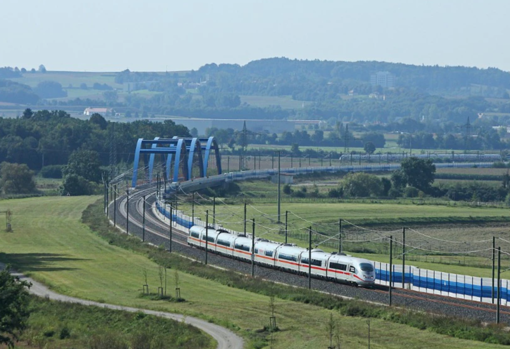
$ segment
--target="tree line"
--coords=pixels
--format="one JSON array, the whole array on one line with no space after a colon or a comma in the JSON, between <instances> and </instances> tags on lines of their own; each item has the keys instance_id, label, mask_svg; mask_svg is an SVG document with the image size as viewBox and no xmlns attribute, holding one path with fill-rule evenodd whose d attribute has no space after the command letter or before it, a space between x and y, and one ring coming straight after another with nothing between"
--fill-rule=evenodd
<instances>
[{"instance_id":1,"label":"tree line","mask_svg":"<svg viewBox=\"0 0 510 349\"><path fill-rule=\"evenodd\" d=\"M153 138L155 134L166 137L179 136L189 136L188 129L169 120L162 123L154 123L147 120L128 123L116 123L108 122L99 114L92 115L89 120L82 120L73 118L63 110L42 110L35 112L27 108L20 118L0 118L0 162L24 163L32 170L40 170L43 166L67 164L70 155L76 150L88 150L96 152L102 166L108 165L109 161L110 146L116 147L118 160L128 163L132 161L137 138Z\"/></svg>"}]
</instances>

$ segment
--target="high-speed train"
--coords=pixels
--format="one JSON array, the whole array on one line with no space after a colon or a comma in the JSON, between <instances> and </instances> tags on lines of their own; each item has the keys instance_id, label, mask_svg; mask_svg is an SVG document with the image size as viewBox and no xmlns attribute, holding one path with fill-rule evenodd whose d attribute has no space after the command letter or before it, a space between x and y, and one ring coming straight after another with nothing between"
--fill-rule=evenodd
<instances>
[{"instance_id":1,"label":"high-speed train","mask_svg":"<svg viewBox=\"0 0 510 349\"><path fill-rule=\"evenodd\" d=\"M313 277L328 279L367 287L373 285L375 280L375 271L373 262L365 259L353 257L345 254L327 253L319 249L311 249L311 263L309 259L310 251L292 244L282 244L263 239L256 239L252 250L252 239L243 235L237 235L221 229L217 230L194 225L189 229L188 244L203 249L207 247L208 251L251 262L253 255L254 263L301 274L308 274L310 270Z\"/></svg>"}]
</instances>

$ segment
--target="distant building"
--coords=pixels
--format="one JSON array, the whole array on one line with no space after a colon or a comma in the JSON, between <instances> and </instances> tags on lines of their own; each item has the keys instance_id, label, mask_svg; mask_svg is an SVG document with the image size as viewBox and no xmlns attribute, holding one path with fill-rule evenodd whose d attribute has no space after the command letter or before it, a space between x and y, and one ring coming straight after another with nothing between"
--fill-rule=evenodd
<instances>
[{"instance_id":1,"label":"distant building","mask_svg":"<svg viewBox=\"0 0 510 349\"><path fill-rule=\"evenodd\" d=\"M103 115L101 116L111 115L113 111L111 108L92 108L88 107L90 108L86 108L83 113L85 115L90 116L96 113L99 114Z\"/></svg>"},{"instance_id":2,"label":"distant building","mask_svg":"<svg viewBox=\"0 0 510 349\"><path fill-rule=\"evenodd\" d=\"M389 72L385 71L383 72L378 72L374 74L372 74L370 80L372 85L375 86L380 86L384 88L390 88L394 87L394 75Z\"/></svg>"}]
</instances>

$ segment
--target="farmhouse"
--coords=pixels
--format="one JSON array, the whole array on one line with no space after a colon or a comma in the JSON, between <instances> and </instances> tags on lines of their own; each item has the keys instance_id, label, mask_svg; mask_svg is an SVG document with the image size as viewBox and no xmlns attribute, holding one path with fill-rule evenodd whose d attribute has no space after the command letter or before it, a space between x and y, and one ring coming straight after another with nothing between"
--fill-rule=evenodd
<instances>
[{"instance_id":1,"label":"farmhouse","mask_svg":"<svg viewBox=\"0 0 510 349\"><path fill-rule=\"evenodd\" d=\"M111 115L113 112L114 111L110 108L92 108L88 107L90 108L86 108L83 113L85 115L90 116L96 113L99 114L103 115L101 116Z\"/></svg>"}]
</instances>

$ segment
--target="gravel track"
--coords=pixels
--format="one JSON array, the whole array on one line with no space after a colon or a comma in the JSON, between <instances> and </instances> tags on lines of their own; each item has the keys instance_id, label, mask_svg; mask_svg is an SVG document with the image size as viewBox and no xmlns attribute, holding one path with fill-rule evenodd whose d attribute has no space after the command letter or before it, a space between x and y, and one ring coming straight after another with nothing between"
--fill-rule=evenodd
<instances>
[{"instance_id":1,"label":"gravel track","mask_svg":"<svg viewBox=\"0 0 510 349\"><path fill-rule=\"evenodd\" d=\"M439 314L464 318L476 319L488 323L495 322L496 316L496 305L430 294L422 293L415 291L399 289L392 289L392 305ZM319 291L345 297L363 300L388 305L389 301L388 287L378 287L371 289L356 287L319 279L312 279L312 288ZM255 265L255 276L268 280L304 288L308 288L308 277ZM168 229L162 230L161 225L153 222L154 217L150 209L146 209L146 229L145 240L157 246L162 245L168 247ZM220 267L251 275L251 264L212 253L208 253L208 263ZM205 251L174 242L184 240L175 234L176 229L174 228L174 241L172 245L172 250L201 262L205 261ZM141 224L142 220L141 214L135 210L136 200L130 199L130 216L129 233L141 238L142 234ZM510 323L510 311L508 307L501 306L500 321L504 323ZM152 204L155 200L154 196L147 196L147 204ZM118 201L118 207L123 205L120 203L126 201ZM126 225L119 224L121 230ZM161 232L163 236L158 235L154 232ZM112 210L110 210L110 220L112 217ZM122 217L124 223L126 217Z\"/></svg>"}]
</instances>

